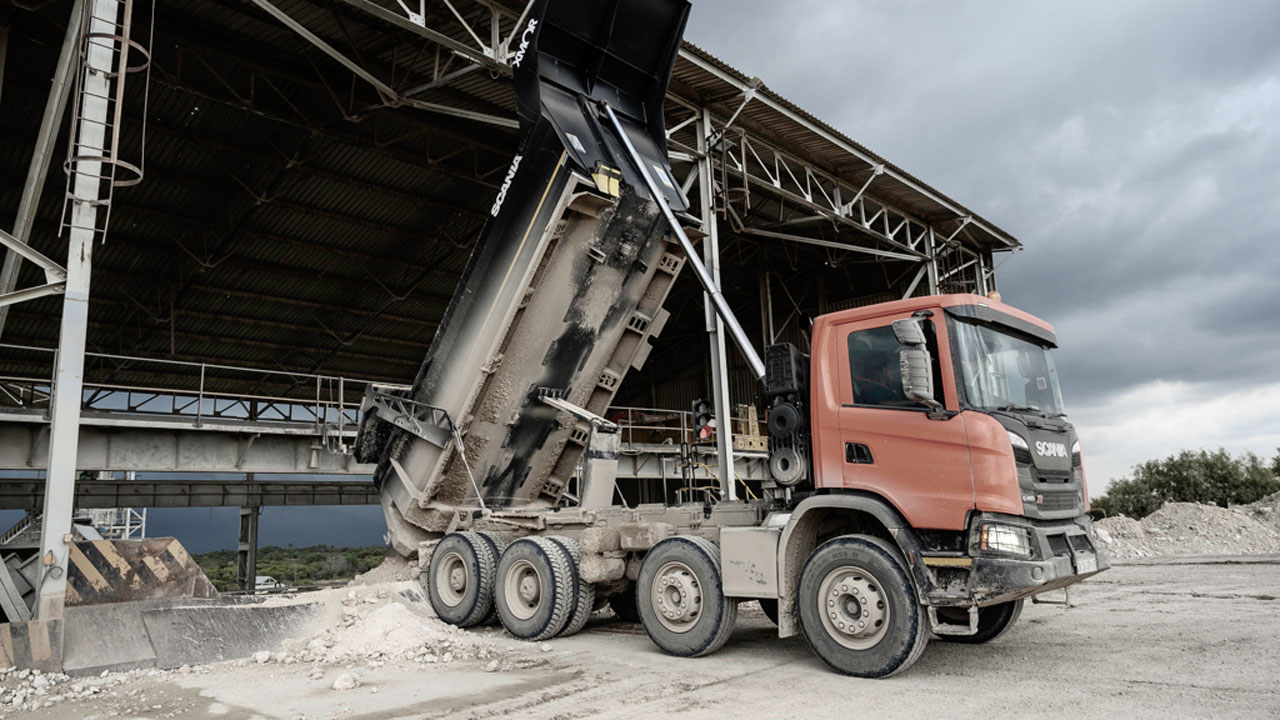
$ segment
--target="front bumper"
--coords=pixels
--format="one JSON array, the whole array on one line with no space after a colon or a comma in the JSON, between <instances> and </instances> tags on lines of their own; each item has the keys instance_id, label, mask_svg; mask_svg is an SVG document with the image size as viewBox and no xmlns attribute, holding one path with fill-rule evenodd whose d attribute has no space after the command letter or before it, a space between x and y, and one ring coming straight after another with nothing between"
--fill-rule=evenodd
<instances>
[{"instance_id":1,"label":"front bumper","mask_svg":"<svg viewBox=\"0 0 1280 720\"><path fill-rule=\"evenodd\" d=\"M986 555L972 543L970 551L973 559L969 583L970 601L980 606L1012 601L1077 583L1110 567L1109 556L1094 543L1091 519L1087 515L1067 521L1034 521L1019 517L982 513L974 518L972 527L976 528L985 522L1020 526L1028 531L1033 549L1032 558Z\"/></svg>"}]
</instances>

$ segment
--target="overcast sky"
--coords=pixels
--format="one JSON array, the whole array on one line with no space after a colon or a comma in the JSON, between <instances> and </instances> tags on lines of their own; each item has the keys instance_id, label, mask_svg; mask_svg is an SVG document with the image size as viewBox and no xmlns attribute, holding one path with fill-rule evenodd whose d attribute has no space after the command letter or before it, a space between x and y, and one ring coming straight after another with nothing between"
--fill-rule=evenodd
<instances>
[{"instance_id":1,"label":"overcast sky","mask_svg":"<svg viewBox=\"0 0 1280 720\"><path fill-rule=\"evenodd\" d=\"M1002 265L997 278L1006 300L1056 324L1062 345L1057 357L1069 411L1083 434L1092 494L1139 462L1189 448L1222 446L1272 456L1280 442L1280 202L1273 197L1280 191L1280 1L1200 2L1165 0L990 1L696 0L687 37L1018 237L1027 247ZM262 544L377 544L383 531L378 507L319 511L274 510L264 518ZM180 534L197 550L235 545L236 510L153 513L151 535Z\"/></svg>"},{"instance_id":2,"label":"overcast sky","mask_svg":"<svg viewBox=\"0 0 1280 720\"><path fill-rule=\"evenodd\" d=\"M1280 148L1280 2L1269 0L1220 2L1163 0L1003 1L695 0L687 38L766 85L1008 231L1025 244L997 273L1004 300L1055 323L1062 347L1056 356L1069 411L1081 431L1093 495L1136 463L1189 448L1222 446L1272 456L1280 444Z\"/></svg>"}]
</instances>

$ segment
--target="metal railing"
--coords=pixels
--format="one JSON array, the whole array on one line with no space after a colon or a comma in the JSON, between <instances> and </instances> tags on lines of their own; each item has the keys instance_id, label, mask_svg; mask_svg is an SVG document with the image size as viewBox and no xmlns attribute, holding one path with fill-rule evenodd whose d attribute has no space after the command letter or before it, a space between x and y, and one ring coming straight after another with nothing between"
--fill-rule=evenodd
<instances>
[{"instance_id":1,"label":"metal railing","mask_svg":"<svg viewBox=\"0 0 1280 720\"><path fill-rule=\"evenodd\" d=\"M354 436L360 422L360 400L369 386L402 391L408 387L368 379L302 373L216 364L86 352L86 359L100 360L111 366L98 374L147 374L175 376L186 382L143 384L92 379L87 369L82 400L82 410L126 417L172 418L190 421L193 427L200 428L216 421L305 426L326 439L326 449L341 455L351 451L345 440ZM610 407L605 416L622 427L622 452L667 445L685 454L690 446L714 443L714 436L698 440L691 411L632 407ZM41 410L47 420L50 403L54 349L0 343L0 351L46 354L51 359L49 376L0 375L0 410ZM291 392L264 392L209 389L213 379L219 387L238 384L296 388ZM745 427L748 418L733 417L731 427ZM189 382L197 387L181 387Z\"/></svg>"}]
</instances>

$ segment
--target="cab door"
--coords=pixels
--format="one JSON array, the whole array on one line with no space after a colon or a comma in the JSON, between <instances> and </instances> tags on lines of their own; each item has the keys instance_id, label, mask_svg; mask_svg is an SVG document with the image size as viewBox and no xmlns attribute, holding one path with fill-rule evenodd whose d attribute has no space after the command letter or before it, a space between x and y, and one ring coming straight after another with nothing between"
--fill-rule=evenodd
<instances>
[{"instance_id":1,"label":"cab door","mask_svg":"<svg viewBox=\"0 0 1280 720\"><path fill-rule=\"evenodd\" d=\"M840 355L841 374L839 422L844 454L843 487L877 493L895 505L912 526L920 528L964 530L968 511L974 507L974 491L964 417L955 411L958 406L950 381L949 352L945 342L945 324L941 317L926 317L925 328L934 367L934 397L952 412L931 414L928 408L907 398L902 390L898 351L903 348L896 339L891 323L902 316L852 322L837 327L837 341L831 349Z\"/></svg>"}]
</instances>

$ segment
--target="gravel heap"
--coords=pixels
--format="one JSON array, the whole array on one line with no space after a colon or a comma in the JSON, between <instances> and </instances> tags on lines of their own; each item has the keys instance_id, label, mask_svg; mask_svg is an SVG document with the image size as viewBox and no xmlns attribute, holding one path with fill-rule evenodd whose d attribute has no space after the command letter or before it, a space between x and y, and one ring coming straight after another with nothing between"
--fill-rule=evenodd
<instances>
[{"instance_id":1,"label":"gravel heap","mask_svg":"<svg viewBox=\"0 0 1280 720\"><path fill-rule=\"evenodd\" d=\"M415 579L416 563L403 557L394 551L390 551L382 563L366 572L357 576L350 582L348 586L361 586L408 581Z\"/></svg>"},{"instance_id":2,"label":"gravel heap","mask_svg":"<svg viewBox=\"0 0 1280 720\"><path fill-rule=\"evenodd\" d=\"M423 666L478 660L491 672L534 664L537 647L515 641L505 636L498 627L461 630L436 618L416 583L405 582L350 588L336 603L331 599L324 619L307 635L285 641L281 650L275 652L263 651L256 653L250 661L259 663L312 664L315 672L323 675L325 667L334 665L376 667L389 662L398 663L413 662Z\"/></svg>"},{"instance_id":3,"label":"gravel heap","mask_svg":"<svg viewBox=\"0 0 1280 720\"><path fill-rule=\"evenodd\" d=\"M1190 503L1167 503L1159 510L1140 521L1123 516L1111 517L1095 523L1097 540L1117 560L1162 556L1280 554L1280 493L1248 505L1228 508Z\"/></svg>"},{"instance_id":4,"label":"gravel heap","mask_svg":"<svg viewBox=\"0 0 1280 720\"><path fill-rule=\"evenodd\" d=\"M175 672L186 674L196 672L186 665L177 670L141 669L115 673L104 671L99 675L86 677L73 677L57 673L42 673L36 670L9 668L0 668L0 717L15 717L38 709L52 707L63 703L94 699L105 699L122 708L138 703L140 692L129 684L141 678L159 677Z\"/></svg>"}]
</instances>

